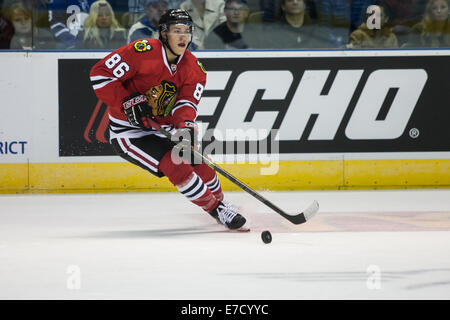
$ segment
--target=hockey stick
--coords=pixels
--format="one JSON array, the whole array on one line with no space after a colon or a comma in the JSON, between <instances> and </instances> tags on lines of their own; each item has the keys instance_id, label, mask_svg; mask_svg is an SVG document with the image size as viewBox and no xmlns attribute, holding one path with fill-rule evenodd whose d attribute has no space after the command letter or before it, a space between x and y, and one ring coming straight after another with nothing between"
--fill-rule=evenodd
<instances>
[{"instance_id":1,"label":"hockey stick","mask_svg":"<svg viewBox=\"0 0 450 320\"><path fill-rule=\"evenodd\" d=\"M319 203L315 199L304 211L294 215L290 215L285 212L251 188L229 173L214 163L206 157L196 150L192 149L194 157L201 161L217 172L260 201L286 219L292 223L297 225L304 223L313 217L318 211L319 207ZM152 127L172 141L172 134L164 129L159 124L149 117L148 116L148 120Z\"/></svg>"}]
</instances>

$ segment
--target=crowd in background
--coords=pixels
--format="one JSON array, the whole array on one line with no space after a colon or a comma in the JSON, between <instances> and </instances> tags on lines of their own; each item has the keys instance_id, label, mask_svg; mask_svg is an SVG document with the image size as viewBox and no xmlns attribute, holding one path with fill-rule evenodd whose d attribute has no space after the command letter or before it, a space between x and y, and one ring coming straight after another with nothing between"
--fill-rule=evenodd
<instances>
[{"instance_id":1,"label":"crowd in background","mask_svg":"<svg viewBox=\"0 0 450 320\"><path fill-rule=\"evenodd\" d=\"M84 49L111 50L141 38L158 38L158 22L161 15L169 9L180 8L189 12L195 25L191 50L299 49L340 48L450 48L450 0L127 0L0 0L0 49L23 50L59 50Z\"/></svg>"}]
</instances>

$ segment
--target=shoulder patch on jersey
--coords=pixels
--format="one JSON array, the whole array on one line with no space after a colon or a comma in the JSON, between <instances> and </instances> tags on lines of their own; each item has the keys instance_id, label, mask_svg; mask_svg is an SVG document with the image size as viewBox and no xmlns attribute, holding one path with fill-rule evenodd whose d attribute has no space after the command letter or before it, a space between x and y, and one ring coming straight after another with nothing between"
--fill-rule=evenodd
<instances>
[{"instance_id":1,"label":"shoulder patch on jersey","mask_svg":"<svg viewBox=\"0 0 450 320\"><path fill-rule=\"evenodd\" d=\"M201 62L197 60L198 61L196 61L198 66L199 66L203 73L207 74L207 73Z\"/></svg>"},{"instance_id":2,"label":"shoulder patch on jersey","mask_svg":"<svg viewBox=\"0 0 450 320\"><path fill-rule=\"evenodd\" d=\"M152 50L152 46L148 43L148 40L144 40L139 40L134 43L134 47L136 52L140 52L140 53Z\"/></svg>"}]
</instances>

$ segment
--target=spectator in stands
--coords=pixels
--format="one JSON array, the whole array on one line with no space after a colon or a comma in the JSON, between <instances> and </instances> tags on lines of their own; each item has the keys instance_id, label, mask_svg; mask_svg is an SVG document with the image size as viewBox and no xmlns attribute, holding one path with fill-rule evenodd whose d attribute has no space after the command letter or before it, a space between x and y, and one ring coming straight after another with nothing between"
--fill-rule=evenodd
<instances>
[{"instance_id":1,"label":"spectator in stands","mask_svg":"<svg viewBox=\"0 0 450 320\"><path fill-rule=\"evenodd\" d=\"M120 26L117 20L116 20L114 12L110 4L105 0L98 0L91 4L89 14L84 23L84 30L80 32L78 39L78 43L77 47L88 49L116 49L126 44L126 30Z\"/></svg>"},{"instance_id":2,"label":"spectator in stands","mask_svg":"<svg viewBox=\"0 0 450 320\"><path fill-rule=\"evenodd\" d=\"M392 32L392 28L388 25L389 17L387 12L384 7L379 5L378 7L380 11L380 28L369 28L367 23L363 23L358 29L351 33L350 37L350 41L347 48L357 49L355 48L398 48L398 41L396 35Z\"/></svg>"},{"instance_id":3,"label":"spectator in stands","mask_svg":"<svg viewBox=\"0 0 450 320\"><path fill-rule=\"evenodd\" d=\"M308 11L306 9L306 4L304 0L282 0L280 6L281 17L276 22L268 24L264 26L264 37L261 41L266 48L273 49L299 49L320 48L325 47L325 34L312 21Z\"/></svg>"},{"instance_id":4,"label":"spectator in stands","mask_svg":"<svg viewBox=\"0 0 450 320\"><path fill-rule=\"evenodd\" d=\"M180 8L187 11L193 19L194 27L194 33L193 40L190 47L190 50L204 49L204 42L207 35L217 26L225 21L224 8L225 4L224 0L186 0L180 4Z\"/></svg>"},{"instance_id":5,"label":"spectator in stands","mask_svg":"<svg viewBox=\"0 0 450 320\"><path fill-rule=\"evenodd\" d=\"M10 43L14 33L14 28L11 22L0 12L0 49L9 49L10 47Z\"/></svg>"},{"instance_id":6,"label":"spectator in stands","mask_svg":"<svg viewBox=\"0 0 450 320\"><path fill-rule=\"evenodd\" d=\"M53 49L54 45L53 38L49 30L37 28L33 22L32 15L33 13L31 8L23 7L19 2L19 4L12 6L9 10L10 19L14 27L14 35L11 40L10 49L30 50L37 49Z\"/></svg>"},{"instance_id":7,"label":"spectator in stands","mask_svg":"<svg viewBox=\"0 0 450 320\"><path fill-rule=\"evenodd\" d=\"M14 6L20 5L25 8L27 8L33 11L33 25L39 28L44 28L48 30L49 28L48 3L52 0L4 0L2 5L3 11Z\"/></svg>"},{"instance_id":8,"label":"spectator in stands","mask_svg":"<svg viewBox=\"0 0 450 320\"><path fill-rule=\"evenodd\" d=\"M168 10L168 5L166 0L148 0L146 6L145 10L146 14L141 20L133 25L129 31L127 42L129 43L138 39L147 38L158 38L159 36L158 28L159 22L160 17Z\"/></svg>"},{"instance_id":9,"label":"spectator in stands","mask_svg":"<svg viewBox=\"0 0 450 320\"><path fill-rule=\"evenodd\" d=\"M450 47L450 0L430 0L427 4L423 18L421 22L413 26L413 31L407 45L409 47L429 47L431 48Z\"/></svg>"},{"instance_id":10,"label":"spectator in stands","mask_svg":"<svg viewBox=\"0 0 450 320\"><path fill-rule=\"evenodd\" d=\"M19 6L24 8L31 12L32 12L32 20L33 28L43 28L36 34L34 34L35 38L33 39L34 43L33 47L45 49L39 45L49 44L51 49L53 41L50 39L48 39L48 34L49 28L47 4L49 0L0 0L0 6L4 16L11 16L11 10ZM42 41L37 39L36 36L40 36L43 37Z\"/></svg>"},{"instance_id":11,"label":"spectator in stands","mask_svg":"<svg viewBox=\"0 0 450 320\"><path fill-rule=\"evenodd\" d=\"M26 8L19 3L9 8L9 16L14 28L14 35L11 40L10 49L28 50L39 49L54 49L55 47L53 37L48 29L41 28L37 28L36 24L33 20L33 12L30 6Z\"/></svg>"},{"instance_id":12,"label":"spectator in stands","mask_svg":"<svg viewBox=\"0 0 450 320\"><path fill-rule=\"evenodd\" d=\"M11 41L10 49L33 50L33 36L32 15L32 11L23 7L21 5L10 8L10 19L13 24L14 28L14 35Z\"/></svg>"},{"instance_id":13,"label":"spectator in stands","mask_svg":"<svg viewBox=\"0 0 450 320\"><path fill-rule=\"evenodd\" d=\"M224 10L226 18L226 21L217 26L206 38L205 43L205 49L249 49L245 35L245 22L249 14L249 9L246 0L225 0L225 6Z\"/></svg>"}]
</instances>

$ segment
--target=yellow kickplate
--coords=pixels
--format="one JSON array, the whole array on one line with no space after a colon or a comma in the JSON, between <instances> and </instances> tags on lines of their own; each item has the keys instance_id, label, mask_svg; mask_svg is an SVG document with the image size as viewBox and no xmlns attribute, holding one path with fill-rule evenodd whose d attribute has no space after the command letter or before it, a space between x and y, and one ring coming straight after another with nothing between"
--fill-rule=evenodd
<instances>
[{"instance_id":1,"label":"yellow kickplate","mask_svg":"<svg viewBox=\"0 0 450 320\"><path fill-rule=\"evenodd\" d=\"M325 190L340 189L416 188L450 187L450 159L436 160L368 160L342 161L338 160L328 161L283 161L264 164L258 163L217 163L224 169L241 181L256 190L296 190L321 189ZM157 178L146 171L134 165L127 163L32 163L28 164L0 164L0 193L30 192L34 193L49 192L85 192L174 191L178 190L165 178ZM223 190L240 190L237 186L225 178L219 175Z\"/></svg>"}]
</instances>

